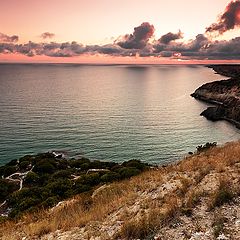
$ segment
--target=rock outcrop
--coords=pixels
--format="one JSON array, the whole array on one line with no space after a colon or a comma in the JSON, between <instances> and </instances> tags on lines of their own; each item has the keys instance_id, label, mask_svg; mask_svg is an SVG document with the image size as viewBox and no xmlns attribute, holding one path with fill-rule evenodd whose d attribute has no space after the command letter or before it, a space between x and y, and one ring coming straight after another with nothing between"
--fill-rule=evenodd
<instances>
[{"instance_id":1,"label":"rock outcrop","mask_svg":"<svg viewBox=\"0 0 240 240\"><path fill-rule=\"evenodd\" d=\"M232 123L237 127L240 128L240 65L218 65L216 66L209 66L212 68L219 74L231 77L231 79L212 82L203 85L196 90L191 96L197 99L216 105L213 107L209 107L201 113L201 115L212 121L222 120L226 120Z\"/></svg>"}]
</instances>

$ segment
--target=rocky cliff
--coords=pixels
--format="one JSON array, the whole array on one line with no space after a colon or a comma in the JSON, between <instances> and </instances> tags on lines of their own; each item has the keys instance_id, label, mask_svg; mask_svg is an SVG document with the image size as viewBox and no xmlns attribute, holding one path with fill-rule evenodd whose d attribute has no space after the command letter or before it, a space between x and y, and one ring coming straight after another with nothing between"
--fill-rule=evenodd
<instances>
[{"instance_id":1,"label":"rocky cliff","mask_svg":"<svg viewBox=\"0 0 240 240\"><path fill-rule=\"evenodd\" d=\"M200 114L208 119L213 121L222 120L226 120L232 123L237 127L240 128L240 65L217 65L215 66L208 66L210 67L219 74L224 75L232 78L225 80L217 81L205 84L200 87L191 95L197 99L214 104L217 106L209 107Z\"/></svg>"}]
</instances>

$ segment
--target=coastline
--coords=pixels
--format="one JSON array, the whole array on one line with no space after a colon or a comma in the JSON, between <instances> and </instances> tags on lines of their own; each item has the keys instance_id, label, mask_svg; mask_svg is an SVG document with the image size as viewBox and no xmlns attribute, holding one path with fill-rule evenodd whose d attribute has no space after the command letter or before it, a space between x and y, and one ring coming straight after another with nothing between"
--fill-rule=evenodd
<instances>
[{"instance_id":1,"label":"coastline","mask_svg":"<svg viewBox=\"0 0 240 240\"><path fill-rule=\"evenodd\" d=\"M112 239L188 239L237 239L240 233L240 219L238 213L240 208L239 167L240 142L234 142L219 146L211 146L207 149L202 148L196 153L187 157L176 163L163 167L150 169L130 178L124 180L111 182L107 184L97 186L89 192L82 192L55 205L51 208L34 212L28 212L21 218L7 221L0 224L0 239L39 239L43 240L52 239L91 239L101 239L105 240ZM19 193L25 194L26 190L22 189ZM31 199L35 192L31 192ZM96 176L90 173L89 176Z\"/></svg>"},{"instance_id":2,"label":"coastline","mask_svg":"<svg viewBox=\"0 0 240 240\"><path fill-rule=\"evenodd\" d=\"M208 67L213 69L216 73L230 78L230 79L211 82L205 84L201 86L192 93L191 96L198 100L209 103L215 105L210 107L203 111L200 115L206 117L207 119L212 121L225 120L236 126L238 128L240 128L240 65L211 65L206 67Z\"/></svg>"}]
</instances>

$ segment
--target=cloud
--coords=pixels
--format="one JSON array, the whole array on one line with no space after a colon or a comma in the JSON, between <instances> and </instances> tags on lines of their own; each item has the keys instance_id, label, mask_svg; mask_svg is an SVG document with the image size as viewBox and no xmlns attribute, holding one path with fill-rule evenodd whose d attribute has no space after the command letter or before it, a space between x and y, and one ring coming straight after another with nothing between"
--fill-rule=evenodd
<instances>
[{"instance_id":1,"label":"cloud","mask_svg":"<svg viewBox=\"0 0 240 240\"><path fill-rule=\"evenodd\" d=\"M17 35L8 36L8 35L1 33L0 34L0 42L18 42L19 38Z\"/></svg>"},{"instance_id":2,"label":"cloud","mask_svg":"<svg viewBox=\"0 0 240 240\"><path fill-rule=\"evenodd\" d=\"M178 33L174 33L170 32L162 36L161 37L159 40L160 43L164 44L168 44L172 41L183 38L183 35L181 31L180 32L180 29Z\"/></svg>"},{"instance_id":3,"label":"cloud","mask_svg":"<svg viewBox=\"0 0 240 240\"><path fill-rule=\"evenodd\" d=\"M121 41L116 43L119 45L119 46L125 49L143 49L147 44L149 40L153 35L155 30L154 27L154 26L147 22L143 22L140 26L134 28L134 32L131 34L129 34L125 35Z\"/></svg>"},{"instance_id":4,"label":"cloud","mask_svg":"<svg viewBox=\"0 0 240 240\"><path fill-rule=\"evenodd\" d=\"M219 17L218 21L207 28L206 27L206 32L217 32L218 34L222 34L227 31L235 28L240 26L240 0L236 0L229 3L225 10L225 12L221 15Z\"/></svg>"},{"instance_id":5,"label":"cloud","mask_svg":"<svg viewBox=\"0 0 240 240\"><path fill-rule=\"evenodd\" d=\"M47 39L48 38L50 39L56 36L55 35L54 33L47 32L42 33L40 36L42 39Z\"/></svg>"},{"instance_id":6,"label":"cloud","mask_svg":"<svg viewBox=\"0 0 240 240\"><path fill-rule=\"evenodd\" d=\"M132 34L128 34L112 43L104 45L84 45L75 41L59 43L60 42L42 42L38 43L30 41L27 43L17 45L15 35L11 37L4 34L0 35L5 40L0 42L0 53L5 54L13 53L25 55L31 57L38 55L53 57L71 57L83 55L97 55L102 54L112 56L118 56L125 57L123 56L158 57L163 57L185 59L240 59L240 37L229 40L215 41L203 34L198 34L195 38L188 41L180 40L182 41L174 41L182 38L183 33L180 31L177 33L170 32L164 35L158 40L153 39L154 30L154 26L149 23L145 22L139 26L134 28L134 32Z\"/></svg>"},{"instance_id":7,"label":"cloud","mask_svg":"<svg viewBox=\"0 0 240 240\"><path fill-rule=\"evenodd\" d=\"M194 39L187 42L179 42L177 43L172 41L167 44L160 43L159 41L153 46L154 48L154 52L157 53L168 52L168 54L167 54L168 56L171 51L173 56L174 52L194 52L196 53L206 46L209 42L208 38L206 37L202 34L198 34ZM164 56L166 55L165 53Z\"/></svg>"},{"instance_id":8,"label":"cloud","mask_svg":"<svg viewBox=\"0 0 240 240\"><path fill-rule=\"evenodd\" d=\"M227 41L225 40L221 41L217 41L210 43L206 50L206 55L210 57L211 58L230 59L240 59L240 37L238 37Z\"/></svg>"},{"instance_id":9,"label":"cloud","mask_svg":"<svg viewBox=\"0 0 240 240\"><path fill-rule=\"evenodd\" d=\"M58 42L42 43L37 43L29 41L30 42L24 44L10 43L0 43L0 53L5 54L13 53L22 54L31 57L38 55L42 55L52 57L68 57L79 56L85 54L91 55L102 54L113 56L134 56L147 57L149 56L175 58L188 59L240 59L240 37L229 40L216 41L212 41L202 34L198 34L195 38L187 42L176 42L172 41L167 44L162 44L155 40L159 44L152 44L148 43L143 49L126 49L121 47L115 43L100 46L100 45L84 45L75 41L71 42L57 43Z\"/></svg>"}]
</instances>

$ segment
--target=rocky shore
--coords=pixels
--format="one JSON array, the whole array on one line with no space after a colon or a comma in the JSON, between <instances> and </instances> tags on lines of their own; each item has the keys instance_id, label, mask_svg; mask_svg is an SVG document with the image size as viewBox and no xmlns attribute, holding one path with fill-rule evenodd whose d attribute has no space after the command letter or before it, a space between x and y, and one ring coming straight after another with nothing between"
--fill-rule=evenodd
<instances>
[{"instance_id":1,"label":"rocky shore","mask_svg":"<svg viewBox=\"0 0 240 240\"><path fill-rule=\"evenodd\" d=\"M240 65L212 65L207 67L211 67L217 74L220 74L231 78L226 80L217 81L205 84L198 88L191 96L195 98L215 105L216 106L209 107L201 113L201 115L212 121L222 120L226 120L232 123L238 128L240 128Z\"/></svg>"}]
</instances>

